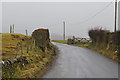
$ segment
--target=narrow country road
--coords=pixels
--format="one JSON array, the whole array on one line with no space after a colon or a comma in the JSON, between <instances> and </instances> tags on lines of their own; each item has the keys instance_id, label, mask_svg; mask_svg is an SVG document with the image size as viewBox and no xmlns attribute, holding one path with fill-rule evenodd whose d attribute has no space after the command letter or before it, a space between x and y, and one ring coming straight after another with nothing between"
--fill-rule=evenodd
<instances>
[{"instance_id":1,"label":"narrow country road","mask_svg":"<svg viewBox=\"0 0 120 80\"><path fill-rule=\"evenodd\" d=\"M112 60L105 57L100 54L86 48L84 48L72 46L65 44L57 43L53 42L53 44L57 46L59 50L58 55L58 57L55 62L51 69L42 77L45 78L118 78L118 63L113 61Z\"/></svg>"}]
</instances>

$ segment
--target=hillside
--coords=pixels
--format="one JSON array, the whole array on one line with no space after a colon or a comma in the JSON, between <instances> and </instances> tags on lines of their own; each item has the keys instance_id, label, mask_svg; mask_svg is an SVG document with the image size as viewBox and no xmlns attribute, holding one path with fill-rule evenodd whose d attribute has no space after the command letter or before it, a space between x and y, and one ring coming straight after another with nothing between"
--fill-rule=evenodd
<instances>
[{"instance_id":1,"label":"hillside","mask_svg":"<svg viewBox=\"0 0 120 80\"><path fill-rule=\"evenodd\" d=\"M21 47L18 45L22 45L25 47L23 44L27 43L26 42L25 38L26 39L29 39L31 37L20 34L12 34L6 33L2 33L2 59L5 60L16 57L16 56L20 56L21 55L19 51L21 50L16 50Z\"/></svg>"},{"instance_id":2,"label":"hillside","mask_svg":"<svg viewBox=\"0 0 120 80\"><path fill-rule=\"evenodd\" d=\"M55 57L55 46L53 44L49 43L50 47L51 48L46 48L44 52L39 48L33 44L33 41L31 36L26 36L21 34L11 33L13 34L7 33L2 33L2 60L5 62L10 61L10 63L6 64L4 63L3 67L2 70L3 68L2 74L3 78L35 78L40 77L46 72L49 65L51 65L51 63Z\"/></svg>"}]
</instances>

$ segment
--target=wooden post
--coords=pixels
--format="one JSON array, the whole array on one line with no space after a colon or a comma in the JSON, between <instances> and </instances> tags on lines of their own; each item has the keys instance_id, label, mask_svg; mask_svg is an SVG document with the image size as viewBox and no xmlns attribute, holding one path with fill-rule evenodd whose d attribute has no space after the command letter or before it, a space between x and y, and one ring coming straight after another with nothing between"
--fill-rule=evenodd
<instances>
[{"instance_id":1,"label":"wooden post","mask_svg":"<svg viewBox=\"0 0 120 80\"><path fill-rule=\"evenodd\" d=\"M35 45L35 38L33 44L34 42L34 47Z\"/></svg>"}]
</instances>

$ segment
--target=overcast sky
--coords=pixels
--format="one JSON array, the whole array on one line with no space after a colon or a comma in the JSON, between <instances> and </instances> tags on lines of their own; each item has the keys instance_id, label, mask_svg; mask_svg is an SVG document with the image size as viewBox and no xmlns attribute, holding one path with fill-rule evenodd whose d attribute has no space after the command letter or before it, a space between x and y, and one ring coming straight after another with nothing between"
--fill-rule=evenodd
<instances>
[{"instance_id":1,"label":"overcast sky","mask_svg":"<svg viewBox=\"0 0 120 80\"><path fill-rule=\"evenodd\" d=\"M88 37L88 30L97 26L100 26L104 28L102 29L106 29L112 31L113 31L114 27L114 3L106 2L4 2L2 5L2 24L3 27L2 32L4 33L8 33L10 24L14 24L15 26L15 32L25 34L25 29L27 29L30 36L31 32L38 28L48 28L50 31L50 35L53 36L62 36L63 34L63 21L67 22L66 23L66 36L86 37Z\"/></svg>"}]
</instances>

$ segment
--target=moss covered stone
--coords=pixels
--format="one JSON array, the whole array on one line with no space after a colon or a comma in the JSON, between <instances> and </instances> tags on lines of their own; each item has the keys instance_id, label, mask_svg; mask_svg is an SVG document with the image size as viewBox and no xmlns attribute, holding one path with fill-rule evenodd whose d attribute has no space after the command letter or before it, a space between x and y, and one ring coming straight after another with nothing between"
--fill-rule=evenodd
<instances>
[{"instance_id":1,"label":"moss covered stone","mask_svg":"<svg viewBox=\"0 0 120 80\"><path fill-rule=\"evenodd\" d=\"M35 30L32 34L32 38L33 37L35 41L35 45L42 49L44 52L45 50L46 49L44 48L49 47L50 38L49 37L49 30L47 29L39 29Z\"/></svg>"}]
</instances>

